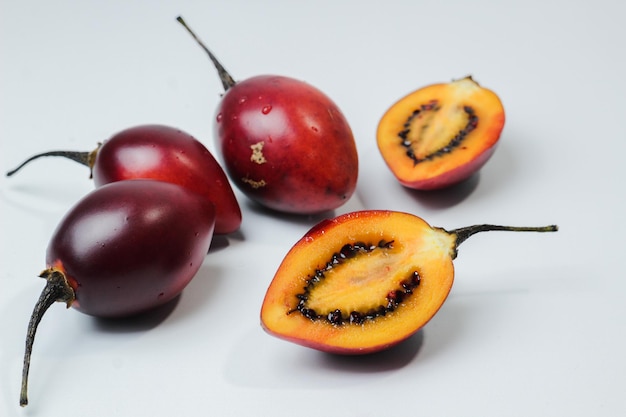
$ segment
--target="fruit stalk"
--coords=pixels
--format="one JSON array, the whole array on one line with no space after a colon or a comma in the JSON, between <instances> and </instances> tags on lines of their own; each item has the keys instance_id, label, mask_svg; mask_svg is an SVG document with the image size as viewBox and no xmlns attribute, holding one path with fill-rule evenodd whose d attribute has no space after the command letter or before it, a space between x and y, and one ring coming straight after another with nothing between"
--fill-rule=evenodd
<instances>
[{"instance_id":1,"label":"fruit stalk","mask_svg":"<svg viewBox=\"0 0 626 417\"><path fill-rule=\"evenodd\" d=\"M186 23L182 17L178 16L176 19L191 35L201 48L205 50L215 67L217 71L225 91L234 86L236 83L235 81L216 57L191 29Z\"/></svg>"},{"instance_id":2,"label":"fruit stalk","mask_svg":"<svg viewBox=\"0 0 626 417\"><path fill-rule=\"evenodd\" d=\"M22 375L22 380L20 396L20 406L25 407L28 403L27 391L28 385L28 378L32 349L37 328L43 316L50 306L56 302L65 302L69 308L75 297L74 291L67 281L63 273L54 269L46 269L39 276L45 278L47 282L35 306L28 325Z\"/></svg>"},{"instance_id":3,"label":"fruit stalk","mask_svg":"<svg viewBox=\"0 0 626 417\"><path fill-rule=\"evenodd\" d=\"M32 161L41 157L52 156L58 156L67 158L79 163L90 168L92 167L95 156L94 152L63 151L50 151L34 155L27 159L23 162L17 167L12 170L7 172L5 176L9 177L13 175L26 165Z\"/></svg>"},{"instance_id":4,"label":"fruit stalk","mask_svg":"<svg viewBox=\"0 0 626 417\"><path fill-rule=\"evenodd\" d=\"M470 237L477 233L488 231L502 231L525 232L554 232L558 231L558 225L553 225L538 227L524 227L506 226L487 224L481 224L455 229L447 232L456 236L456 242L455 246L457 247Z\"/></svg>"}]
</instances>

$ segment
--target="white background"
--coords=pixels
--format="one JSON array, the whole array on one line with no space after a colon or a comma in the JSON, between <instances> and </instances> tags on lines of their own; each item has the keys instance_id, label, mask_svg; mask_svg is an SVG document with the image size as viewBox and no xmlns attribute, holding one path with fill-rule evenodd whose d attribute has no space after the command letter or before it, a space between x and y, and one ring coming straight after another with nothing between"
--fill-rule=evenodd
<instances>
[{"instance_id":1,"label":"white background","mask_svg":"<svg viewBox=\"0 0 626 417\"><path fill-rule=\"evenodd\" d=\"M47 242L59 220L74 202L93 188L86 168L67 160L48 158L34 163L14 178L0 180L0 415L7 416L382 416L622 416L626 414L626 279L624 271L626 122L626 3L618 0L432 1L136 1L2 1L0 8L0 169L5 172L32 154L51 149L92 150L98 142L127 127L145 123L170 124L194 134L213 151L212 124L222 87L209 60L174 18L181 13L237 80L270 72L305 80L329 94L345 112L358 142L360 175L357 193L334 214L365 208L389 208L417 213L431 224L449 229L484 222L519 225L559 224L556 234L489 233L474 237L459 249L454 290L436 317L417 335L393 350L366 357L333 357L276 339L261 331L258 315L265 291L283 255L320 217L281 216L261 210L237 193L245 217L240 232L217 241L198 275L175 304L146 318L120 322L101 321L55 304L41 323L34 349L30 385L30 405L22 410L18 404L25 326L43 283L36 275L43 269ZM401 96L429 83L449 81L469 74L501 96L508 117L498 150L478 176L451 190L422 194L403 189L388 171L375 147L375 129L384 111Z\"/></svg>"}]
</instances>

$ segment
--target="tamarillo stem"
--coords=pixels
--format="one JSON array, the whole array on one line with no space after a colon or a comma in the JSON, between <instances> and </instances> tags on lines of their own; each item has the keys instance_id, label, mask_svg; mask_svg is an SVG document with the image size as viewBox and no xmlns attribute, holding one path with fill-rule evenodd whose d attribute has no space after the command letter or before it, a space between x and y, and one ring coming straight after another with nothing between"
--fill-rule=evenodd
<instances>
[{"instance_id":1,"label":"tamarillo stem","mask_svg":"<svg viewBox=\"0 0 626 417\"><path fill-rule=\"evenodd\" d=\"M522 227L506 226L487 224L481 224L450 230L448 233L456 236L456 247L475 234L480 232L491 231L502 231L525 232L554 232L558 231L558 225L553 225L538 227Z\"/></svg>"},{"instance_id":2,"label":"tamarillo stem","mask_svg":"<svg viewBox=\"0 0 626 417\"><path fill-rule=\"evenodd\" d=\"M34 155L27 159L14 169L6 173L7 178L13 175L23 168L26 165L32 161L42 157L53 156L58 156L67 158L88 167L90 170L90 179L92 176L92 170L95 163L96 156L103 143L98 143L97 148L90 152L72 151L50 151Z\"/></svg>"},{"instance_id":3,"label":"tamarillo stem","mask_svg":"<svg viewBox=\"0 0 626 417\"><path fill-rule=\"evenodd\" d=\"M186 23L182 17L178 16L176 19L191 35L201 48L205 50L211 60L217 71L225 91L232 87L236 84L235 80L232 77L226 70L216 57L191 29Z\"/></svg>"},{"instance_id":4,"label":"tamarillo stem","mask_svg":"<svg viewBox=\"0 0 626 417\"><path fill-rule=\"evenodd\" d=\"M50 151L34 155L23 162L19 166L12 170L7 172L5 176L9 177L13 175L26 165L32 161L41 157L52 156L58 156L67 158L72 160L81 164L89 167L89 152L63 151Z\"/></svg>"},{"instance_id":5,"label":"tamarillo stem","mask_svg":"<svg viewBox=\"0 0 626 417\"><path fill-rule=\"evenodd\" d=\"M25 348L20 396L20 406L25 407L28 403L27 391L28 385L28 378L32 349L37 328L43 316L50 306L56 302L65 302L68 308L70 307L75 298L75 294L63 273L55 269L46 269L39 276L45 278L47 282L35 306L28 325Z\"/></svg>"}]
</instances>

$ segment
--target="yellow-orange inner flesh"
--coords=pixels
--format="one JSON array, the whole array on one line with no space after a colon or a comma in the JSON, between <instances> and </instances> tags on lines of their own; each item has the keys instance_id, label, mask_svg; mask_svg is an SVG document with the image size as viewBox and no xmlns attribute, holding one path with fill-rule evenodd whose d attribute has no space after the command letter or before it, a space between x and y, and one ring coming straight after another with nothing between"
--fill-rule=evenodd
<instances>
[{"instance_id":1,"label":"yellow-orange inner flesh","mask_svg":"<svg viewBox=\"0 0 626 417\"><path fill-rule=\"evenodd\" d=\"M461 106L444 104L431 110L422 110L418 116L408 120L408 134L407 139L410 144L404 147L410 147L414 153L417 160L423 160L429 156L435 154L439 151L446 148L457 134L463 130L468 123L468 115Z\"/></svg>"},{"instance_id":2,"label":"yellow-orange inner flesh","mask_svg":"<svg viewBox=\"0 0 626 417\"><path fill-rule=\"evenodd\" d=\"M379 350L405 339L425 324L437 311L447 296L452 285L453 273L451 253L455 244L454 238L445 231L432 228L418 217L409 214L384 211L368 211L342 216L322 229L311 232L297 243L284 259L268 289L261 312L262 324L267 331L279 337L322 350L340 353L363 353ZM332 324L324 316L336 309L341 309L346 318L351 311L366 313L369 309L387 305L387 293L401 288L401 283L412 275L417 270L421 278L419 285L399 303L397 307L383 315L357 323L346 321L341 324ZM362 241L375 244L381 240L394 243L388 248L378 248L358 255L324 272L324 278L312 286L309 282L317 270L322 270L332 256L340 251L343 245ZM319 318L309 318L298 310L299 294L306 294L305 307L315 310Z\"/></svg>"},{"instance_id":3,"label":"yellow-orange inner flesh","mask_svg":"<svg viewBox=\"0 0 626 417\"><path fill-rule=\"evenodd\" d=\"M399 180L406 184L440 176L472 161L497 143L504 124L504 111L501 101L495 93L478 85L475 81L468 77L445 84L434 84L415 91L396 102L381 118L377 131L377 144L382 155L390 169ZM471 123L470 117L475 117L476 123L467 134L462 131ZM448 145L461 135L461 141L452 147ZM415 155L414 159L409 155L410 151Z\"/></svg>"},{"instance_id":4,"label":"yellow-orange inner flesh","mask_svg":"<svg viewBox=\"0 0 626 417\"><path fill-rule=\"evenodd\" d=\"M365 313L372 309L388 305L387 295L391 291L400 289L402 282L411 276L410 265L404 265L402 253L399 247L394 243L390 249L379 248L347 260L326 272L322 281L312 288L305 305L321 315L326 315L339 308L345 315L353 311Z\"/></svg>"}]
</instances>

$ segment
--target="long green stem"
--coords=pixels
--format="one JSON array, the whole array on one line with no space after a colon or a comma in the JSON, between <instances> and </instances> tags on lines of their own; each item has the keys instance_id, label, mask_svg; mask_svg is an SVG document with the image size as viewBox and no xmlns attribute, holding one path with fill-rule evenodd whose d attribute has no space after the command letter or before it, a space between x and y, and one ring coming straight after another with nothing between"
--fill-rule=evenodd
<instances>
[{"instance_id":1,"label":"long green stem","mask_svg":"<svg viewBox=\"0 0 626 417\"><path fill-rule=\"evenodd\" d=\"M75 297L74 291L69 285L64 275L60 271L52 269L46 269L40 276L47 280L46 284L35 306L28 325L22 375L22 381L20 395L20 405L23 407L28 404L27 389L31 355L36 332L38 326L43 316L50 306L56 302L65 302L69 308Z\"/></svg>"},{"instance_id":2,"label":"long green stem","mask_svg":"<svg viewBox=\"0 0 626 417\"><path fill-rule=\"evenodd\" d=\"M177 20L191 35L201 48L205 50L215 67L217 71L225 91L234 86L236 82L226 70L216 57L209 49L190 28L186 23L181 16L177 16Z\"/></svg>"},{"instance_id":3,"label":"long green stem","mask_svg":"<svg viewBox=\"0 0 626 417\"><path fill-rule=\"evenodd\" d=\"M26 165L32 161L41 157L54 156L58 156L67 158L86 166L91 168L91 152L63 151L49 151L32 156L20 164L19 166L12 170L7 172L5 176L9 177L13 175Z\"/></svg>"}]
</instances>

